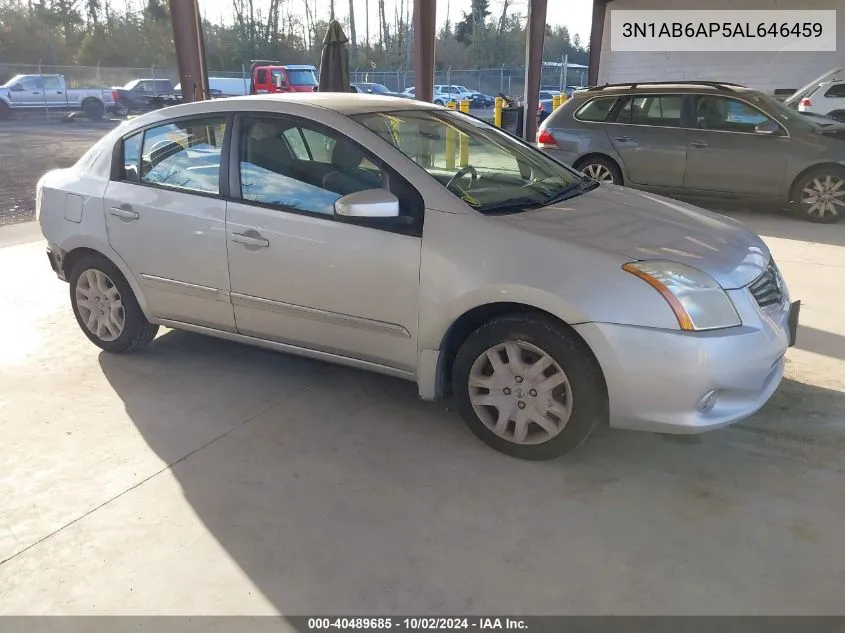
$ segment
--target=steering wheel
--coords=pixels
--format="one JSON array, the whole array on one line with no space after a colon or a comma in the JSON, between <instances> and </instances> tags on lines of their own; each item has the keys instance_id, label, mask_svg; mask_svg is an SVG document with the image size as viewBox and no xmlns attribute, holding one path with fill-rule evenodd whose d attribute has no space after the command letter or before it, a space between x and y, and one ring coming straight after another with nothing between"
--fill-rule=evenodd
<instances>
[{"instance_id":1,"label":"steering wheel","mask_svg":"<svg viewBox=\"0 0 845 633\"><path fill-rule=\"evenodd\" d=\"M451 188L455 181L468 174L471 174L471 181L467 189L471 189L472 187L479 178L477 170L471 165L466 165L455 174L450 179L446 185L447 188Z\"/></svg>"}]
</instances>

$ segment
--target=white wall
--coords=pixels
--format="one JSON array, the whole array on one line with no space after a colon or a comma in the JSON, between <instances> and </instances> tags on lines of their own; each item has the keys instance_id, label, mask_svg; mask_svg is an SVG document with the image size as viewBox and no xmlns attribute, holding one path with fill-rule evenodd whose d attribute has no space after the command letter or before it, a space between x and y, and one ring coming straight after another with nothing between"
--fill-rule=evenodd
<instances>
[{"instance_id":1,"label":"white wall","mask_svg":"<svg viewBox=\"0 0 845 633\"><path fill-rule=\"evenodd\" d=\"M613 0L608 5L603 36L598 84L635 81L678 80L718 80L734 82L770 92L777 88L799 88L830 69L845 65L845 0ZM773 53L705 52L611 52L611 11L615 9L686 9L690 10L713 9L837 9L836 35L838 52L795 52Z\"/></svg>"}]
</instances>

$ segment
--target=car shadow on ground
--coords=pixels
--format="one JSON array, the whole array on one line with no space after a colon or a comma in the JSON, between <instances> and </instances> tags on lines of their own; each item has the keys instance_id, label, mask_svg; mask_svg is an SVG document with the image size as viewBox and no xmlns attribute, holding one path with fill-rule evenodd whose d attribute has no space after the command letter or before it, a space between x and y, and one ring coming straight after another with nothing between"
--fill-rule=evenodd
<instances>
[{"instance_id":1,"label":"car shadow on ground","mask_svg":"<svg viewBox=\"0 0 845 633\"><path fill-rule=\"evenodd\" d=\"M764 527L768 510L754 486L786 476L784 486L808 487L802 455L778 448L779 462L773 465L764 438L739 431L719 431L682 445L650 434L602 431L566 459L536 463L513 460L490 450L472 436L448 405L419 401L414 383L176 331L163 334L146 351L124 356L100 354L101 368L150 448L169 465L191 507L218 542L280 613L289 615L363 612L445 614L474 612L525 613L585 612L596 606L582 602L586 593L558 586L563 571L598 590L604 573L594 557L599 553L636 586L643 567L687 549L673 535L690 529L724 555L735 533ZM216 412L232 402L243 404L225 421ZM631 601L616 608L638 609L634 590Z\"/></svg>"},{"instance_id":2,"label":"car shadow on ground","mask_svg":"<svg viewBox=\"0 0 845 633\"><path fill-rule=\"evenodd\" d=\"M813 243L826 244L834 246L845 246L845 220L835 224L822 224L809 222L798 217L785 212L769 212L740 210L715 207L711 209L718 213L732 217L741 222L751 230L764 237L771 237Z\"/></svg>"},{"instance_id":3,"label":"car shadow on ground","mask_svg":"<svg viewBox=\"0 0 845 633\"><path fill-rule=\"evenodd\" d=\"M807 326L801 325L799 328L799 334L796 340L796 348L811 352L831 358L845 361L845 336L839 334L817 329Z\"/></svg>"}]
</instances>

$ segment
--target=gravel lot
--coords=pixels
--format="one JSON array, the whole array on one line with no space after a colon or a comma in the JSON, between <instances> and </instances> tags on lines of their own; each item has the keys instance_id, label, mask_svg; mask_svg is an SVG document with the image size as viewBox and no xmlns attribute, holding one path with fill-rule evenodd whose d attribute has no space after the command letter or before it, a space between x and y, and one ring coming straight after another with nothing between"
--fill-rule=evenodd
<instances>
[{"instance_id":1,"label":"gravel lot","mask_svg":"<svg viewBox=\"0 0 845 633\"><path fill-rule=\"evenodd\" d=\"M45 172L52 169L69 167L92 145L113 126L114 122L92 123L65 123L55 119L51 122L7 121L0 124L0 173L3 179L4 202L0 207L0 225L32 220L34 212L34 192L37 181Z\"/></svg>"}]
</instances>

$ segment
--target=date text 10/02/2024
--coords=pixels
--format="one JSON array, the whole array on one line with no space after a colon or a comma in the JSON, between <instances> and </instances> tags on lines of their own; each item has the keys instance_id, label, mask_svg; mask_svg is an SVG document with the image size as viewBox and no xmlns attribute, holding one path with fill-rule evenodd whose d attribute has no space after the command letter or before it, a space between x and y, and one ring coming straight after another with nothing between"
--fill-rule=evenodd
<instances>
[{"instance_id":1,"label":"date text 10/02/2024","mask_svg":"<svg viewBox=\"0 0 845 633\"><path fill-rule=\"evenodd\" d=\"M779 37L820 38L823 34L823 26L820 22L785 23L713 22L708 23L652 22L624 22L621 35L626 38L713 38L717 37L730 38L756 38Z\"/></svg>"},{"instance_id":2,"label":"date text 10/02/2024","mask_svg":"<svg viewBox=\"0 0 845 633\"><path fill-rule=\"evenodd\" d=\"M437 617L352 617L346 618L334 617L308 618L307 629L317 631L323 630L330 631L389 630L405 631L428 630L440 631L453 630L528 630L525 621L519 618L487 617L455 617L451 618Z\"/></svg>"}]
</instances>

